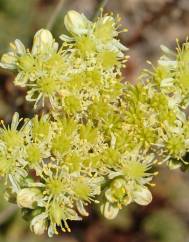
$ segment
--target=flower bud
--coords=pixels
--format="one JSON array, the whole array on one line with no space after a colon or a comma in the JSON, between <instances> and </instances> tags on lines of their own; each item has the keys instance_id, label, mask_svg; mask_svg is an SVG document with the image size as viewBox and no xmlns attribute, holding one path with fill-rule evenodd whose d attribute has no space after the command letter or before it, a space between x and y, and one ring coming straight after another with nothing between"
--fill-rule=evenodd
<instances>
[{"instance_id":1,"label":"flower bud","mask_svg":"<svg viewBox=\"0 0 189 242\"><path fill-rule=\"evenodd\" d=\"M136 190L133 193L133 200L138 204L144 206L148 205L152 200L152 195L148 188L144 186L138 186Z\"/></svg>"},{"instance_id":2,"label":"flower bud","mask_svg":"<svg viewBox=\"0 0 189 242\"><path fill-rule=\"evenodd\" d=\"M79 13L73 10L70 10L66 15L64 19L64 23L66 28L70 33L78 35L85 34L88 32L90 24L90 22L83 14L79 14Z\"/></svg>"},{"instance_id":3,"label":"flower bud","mask_svg":"<svg viewBox=\"0 0 189 242\"><path fill-rule=\"evenodd\" d=\"M42 195L40 190L36 188L25 188L21 190L20 190L17 195L17 203L19 207L27 208L31 208L31 209L35 208L35 203L41 198L41 194Z\"/></svg>"},{"instance_id":4,"label":"flower bud","mask_svg":"<svg viewBox=\"0 0 189 242\"><path fill-rule=\"evenodd\" d=\"M32 54L36 55L37 54L41 54L51 52L51 51L56 52L58 48L58 44L55 41L50 31L49 31L45 29L41 29L35 34L33 44L32 50Z\"/></svg>"}]
</instances>

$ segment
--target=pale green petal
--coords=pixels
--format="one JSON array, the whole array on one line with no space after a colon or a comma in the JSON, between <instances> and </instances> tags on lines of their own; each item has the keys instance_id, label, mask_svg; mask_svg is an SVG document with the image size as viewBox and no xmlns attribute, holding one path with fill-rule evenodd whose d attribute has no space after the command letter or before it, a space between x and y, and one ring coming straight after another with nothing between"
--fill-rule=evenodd
<instances>
[{"instance_id":1,"label":"pale green petal","mask_svg":"<svg viewBox=\"0 0 189 242\"><path fill-rule=\"evenodd\" d=\"M134 192L133 190L133 200L138 204L144 206L148 205L152 200L152 195L148 188L144 186L137 186L137 188Z\"/></svg>"},{"instance_id":2,"label":"pale green petal","mask_svg":"<svg viewBox=\"0 0 189 242\"><path fill-rule=\"evenodd\" d=\"M112 206L109 202L105 202L107 203L101 205L100 210L101 208L101 212L107 219L111 219L110 220L115 218L118 214L119 210L119 208L113 205Z\"/></svg>"}]
</instances>

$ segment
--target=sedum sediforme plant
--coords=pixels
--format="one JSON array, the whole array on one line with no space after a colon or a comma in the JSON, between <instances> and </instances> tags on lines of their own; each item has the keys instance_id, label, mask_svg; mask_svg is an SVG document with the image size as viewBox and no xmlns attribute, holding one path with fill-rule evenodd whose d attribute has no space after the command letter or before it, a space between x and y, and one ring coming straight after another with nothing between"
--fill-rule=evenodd
<instances>
[{"instance_id":1,"label":"sedum sediforme plant","mask_svg":"<svg viewBox=\"0 0 189 242\"><path fill-rule=\"evenodd\" d=\"M13 116L11 125L6 127L3 122L0 131L0 174L4 181L6 189L5 195L6 199L17 204L22 210L24 218L29 220L31 229L35 234L43 234L47 229L49 237L58 234L59 227L64 231L70 231L68 220L81 220L83 216L88 216L87 205L92 202L99 203L102 214L109 219L115 218L121 208L133 202L143 206L151 203L152 197L149 188L154 185L152 179L157 173L157 164L167 163L171 168L187 168L188 163L186 158L189 147L189 122L185 113L188 106L189 88L188 80L189 74L189 44L185 43L182 47L177 47L177 54L162 46L164 54L152 71L144 70L140 81L135 85L123 81L121 70L125 65L128 58L125 54L127 48L121 44L118 38L119 33L127 30L120 30L119 16L107 15L101 15L95 22L91 22L85 16L74 11L69 11L65 17L65 26L70 35L60 35L63 44L59 45L48 30L42 29L35 34L31 50L25 48L20 39L11 44L11 51L3 55L1 61L0 67L13 70L16 74L14 84L27 89L26 99L34 104L34 109L42 107L44 111L41 116L36 115L31 119L20 119L17 113Z\"/></svg>"}]
</instances>

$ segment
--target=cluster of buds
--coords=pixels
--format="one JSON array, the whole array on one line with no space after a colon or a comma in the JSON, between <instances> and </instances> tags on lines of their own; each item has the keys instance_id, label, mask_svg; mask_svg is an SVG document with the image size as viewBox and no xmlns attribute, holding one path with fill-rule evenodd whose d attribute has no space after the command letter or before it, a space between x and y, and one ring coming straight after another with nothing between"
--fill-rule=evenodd
<instances>
[{"instance_id":1,"label":"cluster of buds","mask_svg":"<svg viewBox=\"0 0 189 242\"><path fill-rule=\"evenodd\" d=\"M30 221L31 230L36 234L40 235L48 231L48 235L58 234L58 226L64 231L70 231L68 220L81 220L83 216L89 216L86 208L89 203L100 203L101 212L106 218L111 219L115 218L121 208L133 202L143 206L148 205L152 200L152 195L149 188L153 186L152 179L157 173L157 164L167 163L172 168L187 166L186 156L189 149L189 123L185 111L189 103L188 65L189 59L189 46L187 42L182 49L178 47L178 54L170 52L166 47L162 47L167 54L162 57L153 71L144 71L142 79L135 85L123 81L121 70L125 65L128 57L124 54L127 48L121 44L118 38L119 33L127 30L120 30L119 16L107 15L101 15L95 22L91 22L85 16L74 11L69 11L64 18L65 26L70 35L61 34L60 38L63 42L60 47L49 31L44 29L39 30L34 37L32 49L26 49L20 40L16 40L11 46L11 51L2 56L0 67L16 71L17 75L14 81L15 85L26 88L26 99L34 104L34 108L44 108L44 113L40 117L36 115L31 119L20 119L17 113L13 116L11 125L7 127L2 123L0 130L0 174L4 179L6 187L6 198L11 202L16 203L22 209L23 217Z\"/></svg>"}]
</instances>

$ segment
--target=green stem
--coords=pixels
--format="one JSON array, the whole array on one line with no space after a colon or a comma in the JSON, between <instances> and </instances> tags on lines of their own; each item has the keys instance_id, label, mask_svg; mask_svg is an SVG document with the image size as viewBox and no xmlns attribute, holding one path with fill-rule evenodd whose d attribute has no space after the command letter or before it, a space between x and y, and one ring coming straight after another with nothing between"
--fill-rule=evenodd
<instances>
[{"instance_id":1,"label":"green stem","mask_svg":"<svg viewBox=\"0 0 189 242\"><path fill-rule=\"evenodd\" d=\"M56 20L60 13L62 9L65 2L65 0L60 0L54 10L48 22L46 27L48 30L52 30L53 27L56 21Z\"/></svg>"},{"instance_id":2,"label":"green stem","mask_svg":"<svg viewBox=\"0 0 189 242\"><path fill-rule=\"evenodd\" d=\"M97 6L94 14L92 19L95 21L99 15L101 11L101 9L103 9L106 5L108 2L108 0L101 0Z\"/></svg>"}]
</instances>

